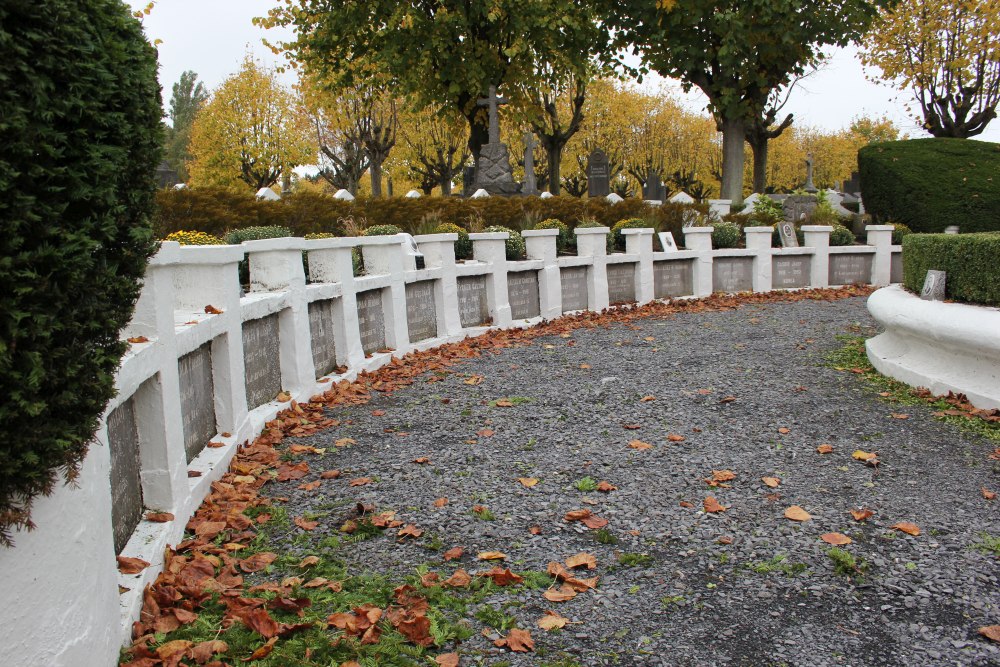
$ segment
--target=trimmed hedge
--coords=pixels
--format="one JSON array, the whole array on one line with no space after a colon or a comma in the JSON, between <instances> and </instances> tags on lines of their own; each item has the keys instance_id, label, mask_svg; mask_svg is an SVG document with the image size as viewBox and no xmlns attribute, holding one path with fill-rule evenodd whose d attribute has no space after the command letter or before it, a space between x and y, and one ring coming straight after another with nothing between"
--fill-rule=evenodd
<instances>
[{"instance_id":1,"label":"trimmed hedge","mask_svg":"<svg viewBox=\"0 0 1000 667\"><path fill-rule=\"evenodd\" d=\"M931 138L902 141L874 143L861 149L858 155L861 191L865 209L881 223L903 223L916 233L940 233L949 225L958 225L963 233L1000 230L1000 179L995 178L1000 171L1000 144L963 139Z\"/></svg>"},{"instance_id":2,"label":"trimmed hedge","mask_svg":"<svg viewBox=\"0 0 1000 667\"><path fill-rule=\"evenodd\" d=\"M1000 306L1000 233L979 233L975 234L909 234L902 239L903 257L903 280L905 287L918 294L922 289L927 271L932 269L946 271L946 297L954 300L990 306Z\"/></svg>"},{"instance_id":3,"label":"trimmed hedge","mask_svg":"<svg viewBox=\"0 0 1000 667\"><path fill-rule=\"evenodd\" d=\"M74 480L114 388L114 375L128 344L118 336L131 317L148 257L156 250L150 226L156 168L160 160L162 111L155 50L145 39L139 23L120 0L0 2L0 165L0 410L0 543L9 545L11 529L32 527L30 509L34 496L51 493L61 475Z\"/></svg>"}]
</instances>

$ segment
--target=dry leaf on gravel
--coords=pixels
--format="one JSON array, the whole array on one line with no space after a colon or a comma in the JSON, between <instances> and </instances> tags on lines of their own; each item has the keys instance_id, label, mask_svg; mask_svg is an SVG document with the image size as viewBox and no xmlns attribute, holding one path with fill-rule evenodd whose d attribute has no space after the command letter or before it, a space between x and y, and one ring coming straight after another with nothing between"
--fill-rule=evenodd
<instances>
[{"instance_id":1,"label":"dry leaf on gravel","mask_svg":"<svg viewBox=\"0 0 1000 667\"><path fill-rule=\"evenodd\" d=\"M703 503L704 509L706 513L715 513L724 512L729 508L722 506L713 496L709 496L704 499Z\"/></svg>"},{"instance_id":2,"label":"dry leaf on gravel","mask_svg":"<svg viewBox=\"0 0 1000 667\"><path fill-rule=\"evenodd\" d=\"M460 547L454 547L444 552L442 557L445 561L449 561L461 558L464 553L464 548L459 546Z\"/></svg>"},{"instance_id":3,"label":"dry leaf on gravel","mask_svg":"<svg viewBox=\"0 0 1000 667\"><path fill-rule=\"evenodd\" d=\"M834 451L832 446L828 444L820 444L815 450L820 454L828 454Z\"/></svg>"},{"instance_id":4,"label":"dry leaf on gravel","mask_svg":"<svg viewBox=\"0 0 1000 667\"><path fill-rule=\"evenodd\" d=\"M990 491L985 487L981 487L981 494L985 499L989 500L993 500L996 496L996 492Z\"/></svg>"},{"instance_id":5,"label":"dry leaf on gravel","mask_svg":"<svg viewBox=\"0 0 1000 667\"><path fill-rule=\"evenodd\" d=\"M441 508L447 505L449 501L446 497L440 497L433 502L433 506L437 508Z\"/></svg>"},{"instance_id":6,"label":"dry leaf on gravel","mask_svg":"<svg viewBox=\"0 0 1000 667\"><path fill-rule=\"evenodd\" d=\"M459 653L446 653L438 656L434 659L438 666L439 667L459 667Z\"/></svg>"},{"instance_id":7,"label":"dry leaf on gravel","mask_svg":"<svg viewBox=\"0 0 1000 667\"><path fill-rule=\"evenodd\" d=\"M543 617L537 620L537 624L540 628L546 631L564 628L569 621L570 620L553 611L546 610Z\"/></svg>"},{"instance_id":8,"label":"dry leaf on gravel","mask_svg":"<svg viewBox=\"0 0 1000 667\"><path fill-rule=\"evenodd\" d=\"M666 439L671 442L682 442L686 439L684 436L677 434L669 434Z\"/></svg>"},{"instance_id":9,"label":"dry leaf on gravel","mask_svg":"<svg viewBox=\"0 0 1000 667\"><path fill-rule=\"evenodd\" d=\"M536 478L526 478L522 477L517 480L525 487L529 488L533 487L538 484L539 480Z\"/></svg>"},{"instance_id":10,"label":"dry leaf on gravel","mask_svg":"<svg viewBox=\"0 0 1000 667\"><path fill-rule=\"evenodd\" d=\"M514 652L527 652L534 651L534 643L528 631L512 628L507 637L495 640L494 645L498 647L506 647Z\"/></svg>"},{"instance_id":11,"label":"dry leaf on gravel","mask_svg":"<svg viewBox=\"0 0 1000 667\"><path fill-rule=\"evenodd\" d=\"M821 540L831 545L840 546L847 545L852 543L852 539L849 537L840 533L834 532L826 533L820 536Z\"/></svg>"},{"instance_id":12,"label":"dry leaf on gravel","mask_svg":"<svg viewBox=\"0 0 1000 667\"><path fill-rule=\"evenodd\" d=\"M995 642L1000 642L1000 625L993 625L991 626L985 626L978 629L979 634Z\"/></svg>"},{"instance_id":13,"label":"dry leaf on gravel","mask_svg":"<svg viewBox=\"0 0 1000 667\"><path fill-rule=\"evenodd\" d=\"M916 524L909 522L898 522L889 528L895 529L912 536L918 536L920 533L920 528Z\"/></svg>"},{"instance_id":14,"label":"dry leaf on gravel","mask_svg":"<svg viewBox=\"0 0 1000 667\"><path fill-rule=\"evenodd\" d=\"M617 490L617 487L606 481L601 481L597 487L597 492L608 493L612 491Z\"/></svg>"},{"instance_id":15,"label":"dry leaf on gravel","mask_svg":"<svg viewBox=\"0 0 1000 667\"><path fill-rule=\"evenodd\" d=\"M555 588L548 588L543 595L546 599L552 602L563 602L571 600L576 597L577 593L571 586L564 584L557 589Z\"/></svg>"},{"instance_id":16,"label":"dry leaf on gravel","mask_svg":"<svg viewBox=\"0 0 1000 667\"><path fill-rule=\"evenodd\" d=\"M492 560L504 560L508 557L504 553L497 551L487 551L483 552L480 552L477 556L478 559L487 561Z\"/></svg>"},{"instance_id":17,"label":"dry leaf on gravel","mask_svg":"<svg viewBox=\"0 0 1000 667\"><path fill-rule=\"evenodd\" d=\"M654 448L652 445L646 442L639 440L632 440L628 443L628 447L634 449L642 451Z\"/></svg>"},{"instance_id":18,"label":"dry leaf on gravel","mask_svg":"<svg viewBox=\"0 0 1000 667\"><path fill-rule=\"evenodd\" d=\"M779 486L781 479L774 477L764 477L760 480L767 486L771 488L775 488Z\"/></svg>"},{"instance_id":19,"label":"dry leaf on gravel","mask_svg":"<svg viewBox=\"0 0 1000 667\"><path fill-rule=\"evenodd\" d=\"M786 509L784 513L784 517L790 520L801 522L811 520L811 515L801 507L796 505L793 505Z\"/></svg>"},{"instance_id":20,"label":"dry leaf on gravel","mask_svg":"<svg viewBox=\"0 0 1000 667\"><path fill-rule=\"evenodd\" d=\"M597 567L596 557L588 553L582 552L566 559L565 563L567 568L572 569L583 567L591 570Z\"/></svg>"}]
</instances>

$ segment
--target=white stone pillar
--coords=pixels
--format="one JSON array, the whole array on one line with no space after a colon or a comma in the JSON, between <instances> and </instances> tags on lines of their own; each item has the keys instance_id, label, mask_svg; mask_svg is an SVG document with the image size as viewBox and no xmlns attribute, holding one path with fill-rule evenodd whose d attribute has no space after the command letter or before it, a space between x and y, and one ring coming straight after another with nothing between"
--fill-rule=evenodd
<instances>
[{"instance_id":1,"label":"white stone pillar","mask_svg":"<svg viewBox=\"0 0 1000 667\"><path fill-rule=\"evenodd\" d=\"M469 235L473 245L474 258L489 265L490 272L487 276L487 296L489 309L495 326L508 327L513 323L509 301L507 278L506 244L509 234L505 232L497 233L474 233Z\"/></svg>"},{"instance_id":2,"label":"white stone pillar","mask_svg":"<svg viewBox=\"0 0 1000 667\"><path fill-rule=\"evenodd\" d=\"M541 260L544 264L542 269L538 271L539 294L540 300L540 316L546 319L553 319L560 316L562 311L560 270L557 261L557 237L560 230L554 229L542 229L538 230L526 230L522 232L526 245L527 258L531 260Z\"/></svg>"},{"instance_id":3,"label":"white stone pillar","mask_svg":"<svg viewBox=\"0 0 1000 667\"><path fill-rule=\"evenodd\" d=\"M635 229L623 229L622 234L625 238L626 254L638 255L635 271L635 290L636 302L640 305L651 302L654 297L653 254L653 245L652 241L655 230L651 228L637 228Z\"/></svg>"},{"instance_id":4,"label":"white stone pillar","mask_svg":"<svg viewBox=\"0 0 1000 667\"><path fill-rule=\"evenodd\" d=\"M248 256L251 292L283 292L287 294L288 307L279 311L279 351L282 389L294 393L312 388L317 376L312 355L308 308L305 291L305 280L303 256L307 241L299 238L280 238L243 242Z\"/></svg>"},{"instance_id":5,"label":"white stone pillar","mask_svg":"<svg viewBox=\"0 0 1000 667\"><path fill-rule=\"evenodd\" d=\"M306 241L310 278L313 283L335 283L340 285L341 297L334 300L334 338L339 362L350 367L358 367L364 363L365 357L361 340L357 306L352 249L360 239L350 237L346 238L325 238Z\"/></svg>"},{"instance_id":6,"label":"white stone pillar","mask_svg":"<svg viewBox=\"0 0 1000 667\"><path fill-rule=\"evenodd\" d=\"M744 229L746 237L746 249L755 251L754 260L753 291L758 292L766 292L772 290L772 267L773 263L772 240L773 228L765 226L759 227L748 227Z\"/></svg>"},{"instance_id":7,"label":"white stone pillar","mask_svg":"<svg viewBox=\"0 0 1000 667\"><path fill-rule=\"evenodd\" d=\"M607 235L611 230L607 227L578 228L574 230L577 240L577 253L579 257L589 257L592 263L590 269L587 273L588 303L589 310L598 311L606 309L609 305L609 290L607 276Z\"/></svg>"},{"instance_id":8,"label":"white stone pillar","mask_svg":"<svg viewBox=\"0 0 1000 667\"><path fill-rule=\"evenodd\" d=\"M441 278L435 282L435 302L438 331L438 336L453 336L461 333L461 326L458 297L456 270L455 243L458 239L458 234L441 234L421 235L414 237L420 251L424 256L425 267L429 269L441 269Z\"/></svg>"},{"instance_id":9,"label":"white stone pillar","mask_svg":"<svg viewBox=\"0 0 1000 667\"><path fill-rule=\"evenodd\" d=\"M871 283L876 286L887 286L891 283L892 237L894 229L893 225L868 225L865 227L867 234L867 244L875 247Z\"/></svg>"},{"instance_id":10,"label":"white stone pillar","mask_svg":"<svg viewBox=\"0 0 1000 667\"><path fill-rule=\"evenodd\" d=\"M829 287L829 259L830 237L833 227L828 225L803 225L801 228L804 235L804 246L813 249L811 265L810 287Z\"/></svg>"},{"instance_id":11,"label":"white stone pillar","mask_svg":"<svg viewBox=\"0 0 1000 667\"><path fill-rule=\"evenodd\" d=\"M713 282L712 227L687 227L682 230L685 237L685 248L698 253L693 265L693 289L695 297L705 297L711 295L713 290Z\"/></svg>"}]
</instances>

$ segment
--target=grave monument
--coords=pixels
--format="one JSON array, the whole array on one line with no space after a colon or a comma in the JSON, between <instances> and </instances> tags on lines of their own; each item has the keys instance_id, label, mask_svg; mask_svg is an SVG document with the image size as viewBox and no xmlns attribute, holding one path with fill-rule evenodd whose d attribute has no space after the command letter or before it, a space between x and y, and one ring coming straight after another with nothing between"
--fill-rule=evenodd
<instances>
[{"instance_id":1,"label":"grave monument","mask_svg":"<svg viewBox=\"0 0 1000 667\"><path fill-rule=\"evenodd\" d=\"M508 147L500 141L498 109L500 105L506 104L509 100L497 96L497 89L492 85L489 89L489 97L477 100L477 106L487 107L489 115L489 141L481 147L476 168L474 190L482 189L491 194L500 194L507 195L518 194L521 190L521 184L514 182L510 165Z\"/></svg>"}]
</instances>

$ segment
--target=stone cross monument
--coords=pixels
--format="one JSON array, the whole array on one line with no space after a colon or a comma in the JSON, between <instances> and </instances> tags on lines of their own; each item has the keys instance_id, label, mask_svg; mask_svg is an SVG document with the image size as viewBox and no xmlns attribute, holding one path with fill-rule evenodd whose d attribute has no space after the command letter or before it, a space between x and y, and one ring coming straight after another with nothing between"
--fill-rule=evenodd
<instances>
[{"instance_id":1,"label":"stone cross monument","mask_svg":"<svg viewBox=\"0 0 1000 667\"><path fill-rule=\"evenodd\" d=\"M810 194L818 192L818 191L813 182L813 157L811 153L809 153L806 158L807 176L806 182L803 189Z\"/></svg>"},{"instance_id":2,"label":"stone cross monument","mask_svg":"<svg viewBox=\"0 0 1000 667\"><path fill-rule=\"evenodd\" d=\"M534 169L534 164L533 149L537 144L534 139L534 134L530 131L525 133L524 138L524 171L525 177L521 191L523 195L533 195L538 193L537 181Z\"/></svg>"},{"instance_id":3,"label":"stone cross monument","mask_svg":"<svg viewBox=\"0 0 1000 667\"><path fill-rule=\"evenodd\" d=\"M489 113L489 142L481 147L477 162L475 180L472 190L484 189L491 194L516 194L520 191L521 185L513 181L507 145L500 143L498 107L508 101L504 98L498 97L496 87L491 85L488 97L477 100L477 106L486 107Z\"/></svg>"},{"instance_id":4,"label":"stone cross monument","mask_svg":"<svg viewBox=\"0 0 1000 667\"><path fill-rule=\"evenodd\" d=\"M500 143L499 134L499 119L498 112L499 106L508 104L508 100L502 97L498 97L496 86L490 86L489 91L489 96L486 98L481 98L477 100L477 107L484 107L488 109L489 125L489 144L495 144Z\"/></svg>"}]
</instances>

